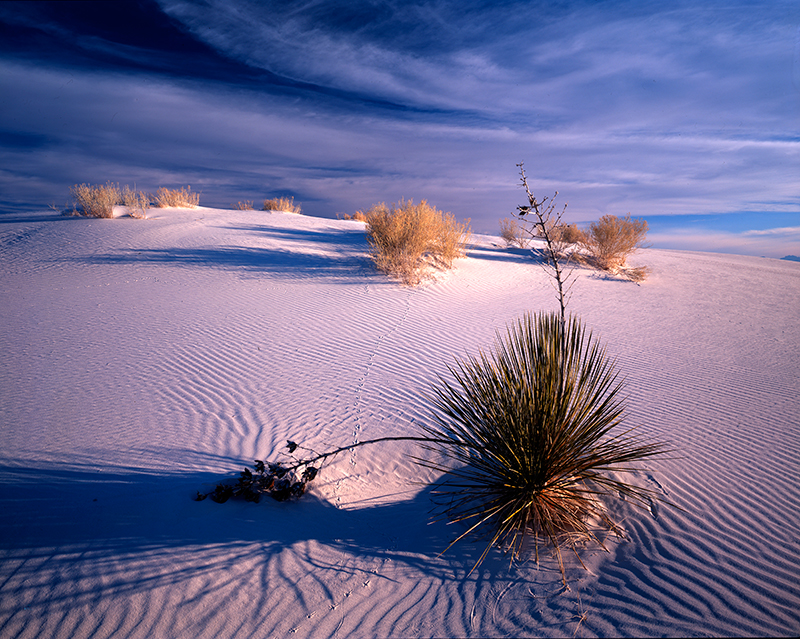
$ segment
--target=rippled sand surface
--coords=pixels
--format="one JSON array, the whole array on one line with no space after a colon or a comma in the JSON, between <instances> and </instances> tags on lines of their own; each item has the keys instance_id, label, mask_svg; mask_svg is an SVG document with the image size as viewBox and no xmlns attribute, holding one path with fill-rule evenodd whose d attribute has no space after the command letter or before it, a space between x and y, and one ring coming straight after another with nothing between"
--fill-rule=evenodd
<instances>
[{"instance_id":1,"label":"rippled sand surface","mask_svg":"<svg viewBox=\"0 0 800 639\"><path fill-rule=\"evenodd\" d=\"M0 222L0 637L67 637L680 636L796 636L800 630L800 313L800 264L769 259L646 249L631 261L651 266L652 276L640 286L578 269L569 307L599 335L628 381L628 422L677 451L627 479L658 491L671 503L643 511L623 502L608 505L627 531L627 540L609 540L609 552L585 552L586 570L572 557L567 568L572 590L564 593L557 567L548 556L512 564L499 550L468 575L483 546L467 541L440 555L458 530L441 522L430 523L429 471L416 466L410 456L430 454L409 444L389 443L340 455L324 468L309 494L297 503L194 502L192 496L259 459L277 459L289 438L317 451L380 436L413 435L429 418L427 392L459 357L492 347L495 333L526 312L556 309L554 292L545 272L524 252L504 248L496 237L478 236L456 268L419 288L405 288L373 270L362 224L265 211L151 210L149 219L94 220L37 215Z\"/></svg>"}]
</instances>

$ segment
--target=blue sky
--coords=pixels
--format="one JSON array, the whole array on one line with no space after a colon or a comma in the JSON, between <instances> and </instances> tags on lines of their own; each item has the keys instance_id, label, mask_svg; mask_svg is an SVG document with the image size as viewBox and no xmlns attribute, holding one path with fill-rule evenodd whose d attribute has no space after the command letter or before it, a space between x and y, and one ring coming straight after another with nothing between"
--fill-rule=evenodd
<instances>
[{"instance_id":1,"label":"blue sky","mask_svg":"<svg viewBox=\"0 0 800 639\"><path fill-rule=\"evenodd\" d=\"M523 160L536 192L568 203L566 220L584 224L607 213L647 218L652 246L780 257L800 253L800 6L796 0L771 2L625 1L505 2L496 0L298 1L212 0L163 2L0 2L0 212L14 213L66 204L72 184L112 181L146 190L191 184L205 206L229 207L238 201L293 195L307 213L330 217L402 198L424 199L460 218L471 218L473 231L497 233L499 220L524 202L515 165Z\"/></svg>"}]
</instances>

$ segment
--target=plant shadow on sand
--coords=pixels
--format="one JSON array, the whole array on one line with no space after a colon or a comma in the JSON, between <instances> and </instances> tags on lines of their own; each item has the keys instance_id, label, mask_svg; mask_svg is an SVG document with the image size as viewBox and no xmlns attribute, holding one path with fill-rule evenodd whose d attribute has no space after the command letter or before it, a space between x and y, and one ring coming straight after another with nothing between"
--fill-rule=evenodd
<instances>
[{"instance_id":1,"label":"plant shadow on sand","mask_svg":"<svg viewBox=\"0 0 800 639\"><path fill-rule=\"evenodd\" d=\"M127 552L159 546L183 547L247 542L274 543L281 547L312 540L366 553L408 555L407 560L427 570L446 570L436 557L450 542L452 532L444 522L431 522L431 486L410 484L405 498L394 495L352 503L343 508L333 505L313 487L299 501L277 502L266 496L256 504L235 498L219 505L210 499L200 502L194 500L198 488L211 487L225 478L233 479L239 474L192 471L161 472L131 467L108 467L54 462L37 466L18 466L12 463L0 466L0 508L13 516L0 520L0 549L51 548L84 544ZM447 553L469 570L482 549L479 543L474 549L454 547ZM246 466L245 462L210 455L194 456L221 464Z\"/></svg>"},{"instance_id":2,"label":"plant shadow on sand","mask_svg":"<svg viewBox=\"0 0 800 639\"><path fill-rule=\"evenodd\" d=\"M283 248L251 246L201 246L158 248L132 248L120 249L112 253L74 257L73 261L88 264L117 264L121 265L160 264L191 268L203 268L242 271L258 274L271 274L293 278L306 278L341 279L345 278L368 279L370 284L384 284L396 286L395 282L376 269L370 255L365 233L359 229L317 231L301 229L254 226L221 227L245 232L249 238L260 236L277 240ZM467 257L472 259L530 264L542 263L545 259L536 249L467 246Z\"/></svg>"},{"instance_id":3,"label":"plant shadow on sand","mask_svg":"<svg viewBox=\"0 0 800 639\"><path fill-rule=\"evenodd\" d=\"M274 248L267 246L200 246L157 248L132 248L120 249L111 253L71 258L75 261L90 264L163 264L181 267L241 270L258 274L274 274L283 276L316 278L367 277L377 280L379 275L368 254L368 246L363 232L356 230L316 232L297 229L279 229L255 226L251 228L236 228L247 232L251 239L255 233L278 239L284 248Z\"/></svg>"},{"instance_id":4,"label":"plant shadow on sand","mask_svg":"<svg viewBox=\"0 0 800 639\"><path fill-rule=\"evenodd\" d=\"M77 606L92 606L110 598L142 595L159 588L195 590L202 584L203 598L221 607L232 589L244 588L262 599L254 609L268 610L275 607L269 596L295 597L299 608L323 601L337 602L337 584L370 581L375 585L401 587L406 574L430 583L458 582L458 589L493 589L499 583L516 585L527 593L531 570L524 578L499 551L488 557L479 571L467 576L482 550L481 544L461 543L439 558L454 534L444 522L430 523L432 505L429 487L411 493L410 497L337 507L312 490L301 501L280 503L265 497L259 504L232 500L222 504L191 499L198 487L210 486L221 478L218 473L189 471L161 473L132 468L56 463L22 467L13 463L0 466L0 510L13 515L0 519L0 595L0 635L11 617L20 613L13 602L28 601L25 614L56 617ZM554 562L538 571L539 592L555 595L561 591L559 569ZM234 460L214 457L217 464L231 465ZM57 587L71 581L64 593Z\"/></svg>"},{"instance_id":5,"label":"plant shadow on sand","mask_svg":"<svg viewBox=\"0 0 800 639\"><path fill-rule=\"evenodd\" d=\"M532 264L541 263L545 261L544 255L538 249L510 247L473 245L467 245L467 256L474 259L525 264Z\"/></svg>"}]
</instances>

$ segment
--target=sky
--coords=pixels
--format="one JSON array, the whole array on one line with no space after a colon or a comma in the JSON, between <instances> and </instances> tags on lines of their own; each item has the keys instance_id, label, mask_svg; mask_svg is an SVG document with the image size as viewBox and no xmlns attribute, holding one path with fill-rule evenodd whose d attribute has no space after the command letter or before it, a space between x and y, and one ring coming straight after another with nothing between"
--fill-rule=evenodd
<instances>
[{"instance_id":1,"label":"sky","mask_svg":"<svg viewBox=\"0 0 800 639\"><path fill-rule=\"evenodd\" d=\"M568 205L563 219L584 226L606 214L646 218L652 247L783 257L800 254L800 1L667 1L342 0L210 0L144 2L0 2L0 216L71 205L70 187L79 183L102 184L109 181L147 191L191 185L203 206L231 208L238 202L293 196L306 214L332 217L403 199L424 200L462 220L469 218L474 233L499 233L499 221L525 202L517 166L522 161L535 194Z\"/></svg>"}]
</instances>

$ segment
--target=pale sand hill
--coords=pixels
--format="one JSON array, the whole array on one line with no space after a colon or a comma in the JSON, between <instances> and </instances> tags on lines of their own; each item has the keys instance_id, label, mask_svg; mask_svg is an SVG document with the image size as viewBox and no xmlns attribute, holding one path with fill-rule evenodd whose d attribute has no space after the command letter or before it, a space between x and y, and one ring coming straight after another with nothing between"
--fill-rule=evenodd
<instances>
[{"instance_id":1,"label":"pale sand hill","mask_svg":"<svg viewBox=\"0 0 800 639\"><path fill-rule=\"evenodd\" d=\"M649 512L614 503L611 510L624 521L630 540L610 543L610 553L587 552L588 573L569 558L572 592L563 593L553 562L510 564L498 550L471 576L466 576L483 547L464 542L440 557L457 528L428 521L430 474L407 457L420 449L391 443L340 456L325 469L310 494L298 503L194 502L191 496L258 459L275 458L289 437L317 450L384 435L415 434L428 417L427 391L457 357L491 346L495 332L526 312L557 308L547 275L522 252L497 247L492 237L480 237L454 271L421 288L403 288L372 269L361 223L252 211L150 210L151 219L88 220L38 216L0 221L0 637L307 637L797 635L800 631L800 377L800 264L777 260L647 249L632 261L652 266L653 275L641 286L580 270L569 307L600 335L629 381L629 423L670 443L678 452L630 480L660 491L683 510L662 505Z\"/></svg>"}]
</instances>

